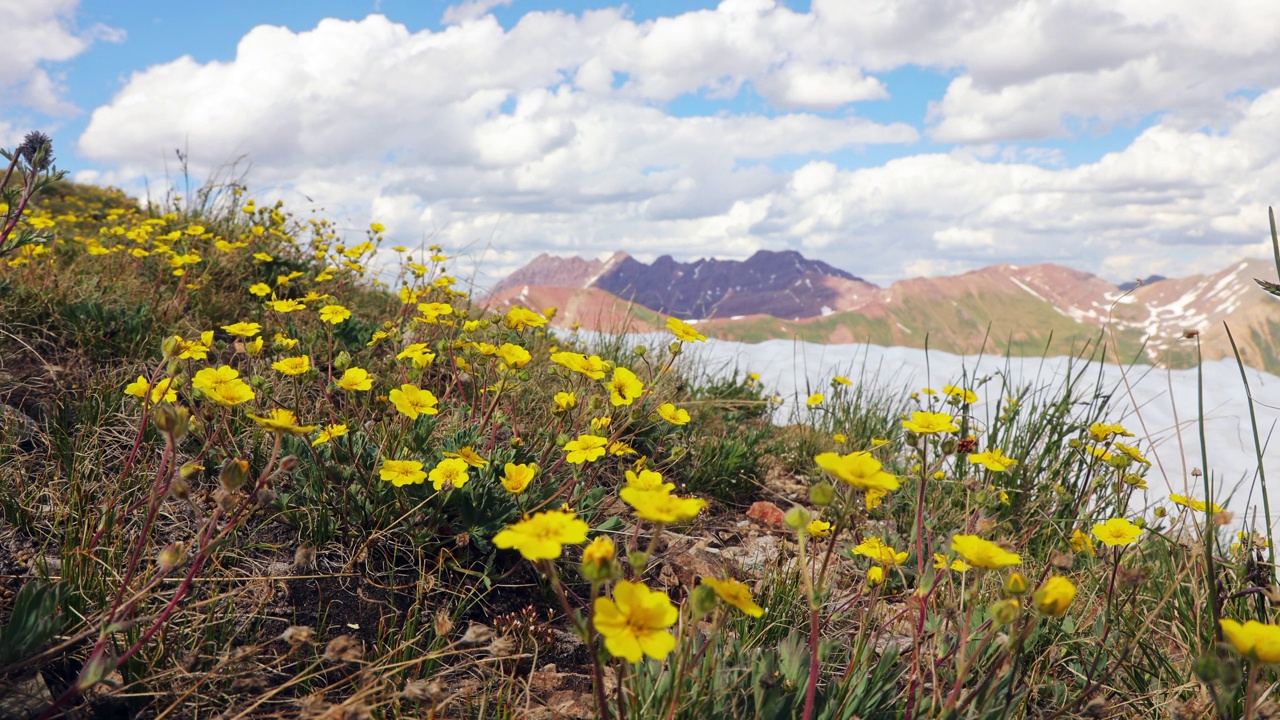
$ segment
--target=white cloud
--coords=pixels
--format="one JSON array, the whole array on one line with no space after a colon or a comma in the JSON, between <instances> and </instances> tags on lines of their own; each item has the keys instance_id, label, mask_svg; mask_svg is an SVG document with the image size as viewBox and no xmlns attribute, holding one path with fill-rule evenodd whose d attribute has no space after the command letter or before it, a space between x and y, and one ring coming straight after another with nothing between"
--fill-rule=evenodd
<instances>
[{"instance_id":1,"label":"white cloud","mask_svg":"<svg viewBox=\"0 0 1280 720\"><path fill-rule=\"evenodd\" d=\"M883 280L909 273L1049 259L1115 276L1187 273L1190 262L1263 250L1259 209L1280 192L1280 140L1273 131L1280 109L1280 62L1254 67L1277 50L1254 25L1272 10L1249 16L1244 0L1221 0L1224 15L1193 23L1190 0L1056 3L814 0L810 13L797 13L767 0L726 0L718 8L637 23L618 8L583 13L530 13L505 31L479 1L444 30L415 32L376 14L358 22L327 20L307 33L263 26L245 34L232 61L201 63L185 57L135 73L110 104L96 109L79 145L84 156L117 167L101 179L118 182L158 173L158 160L175 147L190 147L197 171L246 153L253 160L255 186L287 186L360 224L377 217L407 246L429 239L491 256L495 276L543 251L589 255L623 249L641 256L744 256L761 247L802 249L857 274ZM911 124L870 122L851 105L895 91L875 74L906 64L952 69L956 76L930 113L931 136L973 143L955 151L902 157L874 168L840 169L830 157L881 144L909 147L921 134ZM1128 147L1094 162L1070 168L1056 150L1000 144L1010 138L1052 136L1153 114L1160 117ZM667 111L666 102L683 95L732 96L749 85L772 105L768 113L683 116ZM1256 98L1223 99L1244 86L1264 91Z\"/></svg>"},{"instance_id":2,"label":"white cloud","mask_svg":"<svg viewBox=\"0 0 1280 720\"><path fill-rule=\"evenodd\" d=\"M0 45L0 100L12 106L23 106L44 114L65 115L75 112L75 108L67 100L57 74L48 69L48 65L67 61L82 53L95 39L118 43L123 37L122 31L99 25L84 31L77 28L73 19L79 0L0 0L0 26L4 33L4 40Z\"/></svg>"},{"instance_id":3,"label":"white cloud","mask_svg":"<svg viewBox=\"0 0 1280 720\"><path fill-rule=\"evenodd\" d=\"M441 19L446 23L457 23L478 18L496 7L510 6L515 0L467 0L446 8Z\"/></svg>"}]
</instances>

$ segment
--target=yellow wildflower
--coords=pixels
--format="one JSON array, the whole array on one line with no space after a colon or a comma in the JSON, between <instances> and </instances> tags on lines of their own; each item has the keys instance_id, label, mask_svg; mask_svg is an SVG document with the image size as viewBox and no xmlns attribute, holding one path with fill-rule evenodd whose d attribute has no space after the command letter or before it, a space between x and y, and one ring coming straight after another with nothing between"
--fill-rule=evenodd
<instances>
[{"instance_id":1,"label":"yellow wildflower","mask_svg":"<svg viewBox=\"0 0 1280 720\"><path fill-rule=\"evenodd\" d=\"M712 578L702 578L701 584L708 585L713 589L720 600L740 610L749 616L758 618L764 615L764 609L754 602L749 589L744 583L732 579L720 580Z\"/></svg>"},{"instance_id":2,"label":"yellow wildflower","mask_svg":"<svg viewBox=\"0 0 1280 720\"><path fill-rule=\"evenodd\" d=\"M494 536L493 543L497 548L518 550L525 559L532 561L557 559L562 553L563 545L584 543L589 529L587 523L577 518L574 512L567 510L553 510L535 514L507 527Z\"/></svg>"},{"instance_id":3,"label":"yellow wildflower","mask_svg":"<svg viewBox=\"0 0 1280 720\"><path fill-rule=\"evenodd\" d=\"M965 535L957 534L952 536L951 549L958 554L970 565L981 568L992 569L1021 564L1021 560L1019 555L1006 550L997 544L974 535Z\"/></svg>"},{"instance_id":4,"label":"yellow wildflower","mask_svg":"<svg viewBox=\"0 0 1280 720\"><path fill-rule=\"evenodd\" d=\"M646 656L659 660L666 658L676 645L675 637L666 629L674 625L680 614L665 593L653 591L639 582L620 581L614 588L613 599L598 597L594 603L593 625L605 640L605 645L610 654L636 664Z\"/></svg>"}]
</instances>

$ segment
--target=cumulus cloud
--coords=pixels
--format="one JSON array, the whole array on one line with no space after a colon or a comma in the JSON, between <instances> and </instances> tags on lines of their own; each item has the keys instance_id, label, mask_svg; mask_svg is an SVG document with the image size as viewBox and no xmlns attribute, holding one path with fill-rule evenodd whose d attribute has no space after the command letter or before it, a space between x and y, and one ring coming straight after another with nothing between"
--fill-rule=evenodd
<instances>
[{"instance_id":1,"label":"cumulus cloud","mask_svg":"<svg viewBox=\"0 0 1280 720\"><path fill-rule=\"evenodd\" d=\"M74 112L76 108L67 101L57 75L48 69L48 65L67 61L82 53L94 40L119 41L124 37L121 31L100 25L82 31L73 21L78 0L0 0L0 26L4 32L4 41L0 45L0 100L47 114L64 115Z\"/></svg>"},{"instance_id":2,"label":"cumulus cloud","mask_svg":"<svg viewBox=\"0 0 1280 720\"><path fill-rule=\"evenodd\" d=\"M797 248L873 279L1048 258L1115 277L1184 273L1176 264L1263 251L1259 212L1278 189L1280 142L1272 131L1280 111L1280 62L1256 64L1277 52L1243 1L1222 0L1222 15L1192 23L1191 0L1056 3L815 0L804 14L769 0L725 0L718 7L637 23L622 9L528 13L508 30L486 13L495 3L473 0L451 8L447 28L414 32L377 14L360 21L326 20L304 33L263 25L244 35L231 61L200 63L186 56L136 73L110 103L95 110L79 145L82 154L116 169L98 179L119 182L158 172L157 160L177 146L190 148L197 171L245 154L254 162L254 184L290 188L363 223L376 217L405 242L433 240L488 253L495 276L542 252L597 255L623 249L644 257L744 256L759 248ZM921 123L934 141L952 141L954 149L909 156L922 131L908 122L873 122L857 112L894 92L880 75L905 64L943 69L954 76ZM1129 148L1071 168L1055 150L1002 144L1017 138L1043 138L1157 114ZM668 104L679 97L732 98L754 93L767 107L756 112L675 113ZM882 144L905 156L865 169L835 162Z\"/></svg>"}]
</instances>

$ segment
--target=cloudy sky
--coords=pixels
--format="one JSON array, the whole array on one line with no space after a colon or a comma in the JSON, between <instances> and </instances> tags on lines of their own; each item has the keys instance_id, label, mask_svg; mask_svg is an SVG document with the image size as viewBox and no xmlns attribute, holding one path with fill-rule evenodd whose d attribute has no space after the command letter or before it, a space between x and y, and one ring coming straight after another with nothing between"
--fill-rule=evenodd
<instances>
[{"instance_id":1,"label":"cloudy sky","mask_svg":"<svg viewBox=\"0 0 1280 720\"><path fill-rule=\"evenodd\" d=\"M83 180L154 190L175 170L174 149L186 148L197 175L242 156L250 161L253 194L304 209L312 202L354 229L378 219L401 244L436 242L464 251L497 277L542 252L596 256L622 249L642 258L746 257L758 249L795 249L877 282L962 271L995 263L1053 261L1119 280L1152 274L1185 275L1268 253L1266 207L1280 196L1280 4L1266 0L1151 0L637 0L627 5L604 0L353 0L174 2L167 0L0 0L0 141L10 146L29 128L53 134L62 166Z\"/></svg>"}]
</instances>

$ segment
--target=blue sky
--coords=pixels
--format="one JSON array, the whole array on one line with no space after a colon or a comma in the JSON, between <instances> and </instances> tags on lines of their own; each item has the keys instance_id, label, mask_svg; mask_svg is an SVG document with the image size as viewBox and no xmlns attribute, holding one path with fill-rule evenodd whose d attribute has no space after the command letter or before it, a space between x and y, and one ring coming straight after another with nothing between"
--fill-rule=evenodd
<instances>
[{"instance_id":1,"label":"blue sky","mask_svg":"<svg viewBox=\"0 0 1280 720\"><path fill-rule=\"evenodd\" d=\"M1201 260L1218 265L1262 250L1254 216L1276 190L1268 132L1280 78L1280 51L1264 29L1277 5L1256 0L1225 0L1219 17L1206 18L1192 0L1153 5L1086 0L1064 9L1023 0L869 3L858 0L641 2L526 0L171 3L151 0L48 0L43 5L0 4L0 20L33 38L40 52L0 49L0 139L11 141L33 125L54 134L61 165L86 181L111 182L135 191L156 180L175 146L189 147L197 173L244 154L254 165L251 183L311 197L357 224L376 216L407 237L436 236L482 252L499 273L541 252L600 256L621 248L640 256L744 256L758 249L795 249L877 280L968 270L1002 260L1060 262L1113 278L1164 273Z\"/></svg>"}]
</instances>

